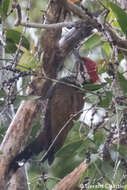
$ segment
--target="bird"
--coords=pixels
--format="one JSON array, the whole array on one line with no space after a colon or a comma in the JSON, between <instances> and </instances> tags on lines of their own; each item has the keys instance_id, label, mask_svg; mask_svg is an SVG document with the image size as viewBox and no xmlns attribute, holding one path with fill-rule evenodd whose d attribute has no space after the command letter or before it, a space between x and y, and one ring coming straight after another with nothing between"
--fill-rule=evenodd
<instances>
[{"instance_id":1,"label":"bird","mask_svg":"<svg viewBox=\"0 0 127 190\"><path fill-rule=\"evenodd\" d=\"M20 162L26 163L25 162L34 155L38 155L40 152L45 151L44 158L40 161L44 162L47 159L49 164L52 164L56 152L63 146L67 136L69 132L73 126L73 120L77 120L79 117L83 108L85 102L84 101L83 97L85 96L84 91L80 90L82 86L88 83L95 83L99 81L99 77L97 69L97 65L94 61L87 57L79 57L78 60L77 67L77 71L76 75L72 74L69 76L61 78L52 88L48 96L48 102L45 115L44 122L44 127L42 132L37 136L33 142L26 146L26 148L17 155L16 156L12 161L10 165L10 168L16 171L20 166Z\"/></svg>"}]
</instances>

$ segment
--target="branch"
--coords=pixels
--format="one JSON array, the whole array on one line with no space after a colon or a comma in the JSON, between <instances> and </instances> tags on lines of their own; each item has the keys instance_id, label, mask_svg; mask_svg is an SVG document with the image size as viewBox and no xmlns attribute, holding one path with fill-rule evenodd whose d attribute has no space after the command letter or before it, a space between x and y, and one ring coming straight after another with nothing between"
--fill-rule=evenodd
<instances>
[{"instance_id":1,"label":"branch","mask_svg":"<svg viewBox=\"0 0 127 190\"><path fill-rule=\"evenodd\" d=\"M82 22L83 21L79 20L75 22L64 22L51 24L47 24L33 23L25 23L23 22L19 25L24 26L30 28L38 28L43 29L41 28L46 29L61 29L63 27L73 27L77 24Z\"/></svg>"},{"instance_id":2,"label":"branch","mask_svg":"<svg viewBox=\"0 0 127 190\"><path fill-rule=\"evenodd\" d=\"M106 30L110 33L111 37L112 38L114 43L115 43L116 46L117 44L118 49L122 51L126 56L127 54L127 40L124 40L117 35L119 34L116 34L116 33L110 26L106 25Z\"/></svg>"},{"instance_id":3,"label":"branch","mask_svg":"<svg viewBox=\"0 0 127 190\"><path fill-rule=\"evenodd\" d=\"M87 161L83 161L80 165L69 174L65 177L57 184L53 190L74 190L74 189L77 185L84 172L85 172L89 165Z\"/></svg>"},{"instance_id":4,"label":"branch","mask_svg":"<svg viewBox=\"0 0 127 190\"><path fill-rule=\"evenodd\" d=\"M72 2L68 0L64 1L62 3L66 8L67 10L72 12L80 18L82 18L84 21L89 20L89 17L82 8L78 6Z\"/></svg>"},{"instance_id":5,"label":"branch","mask_svg":"<svg viewBox=\"0 0 127 190\"><path fill-rule=\"evenodd\" d=\"M93 26L89 24L89 22L87 21L83 21L83 22L76 25L76 27L71 30L60 42L60 48L61 54L64 58L66 56L76 48L80 43L82 41L86 38L93 34L92 29L93 31Z\"/></svg>"},{"instance_id":6,"label":"branch","mask_svg":"<svg viewBox=\"0 0 127 190\"><path fill-rule=\"evenodd\" d=\"M86 22L94 28L98 29L98 31L100 31L103 35L102 27L101 29L100 25L95 17L91 17L87 15L85 11L75 4L68 0L62 2L64 6L69 10L67 11L71 11L80 18L84 20L84 22ZM120 50L126 55L127 55L127 40L124 40L117 34L116 33L111 26L112 25L105 24L104 26L104 30L107 30L110 34L112 39L115 44L119 49Z\"/></svg>"}]
</instances>

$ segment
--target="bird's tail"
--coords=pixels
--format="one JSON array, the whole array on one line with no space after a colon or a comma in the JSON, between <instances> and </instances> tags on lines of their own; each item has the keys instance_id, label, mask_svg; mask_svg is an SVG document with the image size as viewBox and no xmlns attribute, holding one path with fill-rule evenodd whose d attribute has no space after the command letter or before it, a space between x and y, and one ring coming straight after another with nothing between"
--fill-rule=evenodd
<instances>
[{"instance_id":1,"label":"bird's tail","mask_svg":"<svg viewBox=\"0 0 127 190\"><path fill-rule=\"evenodd\" d=\"M34 155L36 155L40 153L41 151L46 150L49 145L49 141L48 143L49 140L45 131L44 131L42 132L41 132L37 138L31 143L21 152L14 158L10 164L9 168L9 172L11 170L15 171L20 167L24 165L27 161L29 159Z\"/></svg>"}]
</instances>

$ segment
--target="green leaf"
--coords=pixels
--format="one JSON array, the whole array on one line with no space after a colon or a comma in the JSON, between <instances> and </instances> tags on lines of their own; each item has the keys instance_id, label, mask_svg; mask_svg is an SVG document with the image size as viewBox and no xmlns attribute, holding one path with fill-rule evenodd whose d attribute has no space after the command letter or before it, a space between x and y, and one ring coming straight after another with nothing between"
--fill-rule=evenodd
<instances>
[{"instance_id":1,"label":"green leaf","mask_svg":"<svg viewBox=\"0 0 127 190\"><path fill-rule=\"evenodd\" d=\"M109 56L111 53L111 48L109 42L105 42L103 45L103 48L107 55Z\"/></svg>"},{"instance_id":2,"label":"green leaf","mask_svg":"<svg viewBox=\"0 0 127 190\"><path fill-rule=\"evenodd\" d=\"M98 148L98 145L99 147L101 143L101 146L104 142L105 138L105 134L103 129L101 129L97 131L94 136L94 142Z\"/></svg>"},{"instance_id":3,"label":"green leaf","mask_svg":"<svg viewBox=\"0 0 127 190\"><path fill-rule=\"evenodd\" d=\"M106 92L105 93L105 94L102 98L100 104L99 102L99 106L104 107L104 108L108 107L112 99L112 92L108 91Z\"/></svg>"},{"instance_id":4,"label":"green leaf","mask_svg":"<svg viewBox=\"0 0 127 190\"><path fill-rule=\"evenodd\" d=\"M15 30L9 29L8 31L7 29L6 36L7 44L6 49L6 53L15 53L16 49L17 49L16 44L17 46L19 42L22 34L19 32ZM23 36L22 41L22 46L29 50L30 46L29 42L25 36Z\"/></svg>"},{"instance_id":5,"label":"green leaf","mask_svg":"<svg viewBox=\"0 0 127 190\"><path fill-rule=\"evenodd\" d=\"M36 96L28 95L30 96L25 96L21 95L23 96L20 95L16 96L16 100L20 101L18 100L22 101L20 100L35 100L40 98L42 96Z\"/></svg>"},{"instance_id":6,"label":"green leaf","mask_svg":"<svg viewBox=\"0 0 127 190\"><path fill-rule=\"evenodd\" d=\"M118 22L123 32L127 35L127 16L126 12L117 5L114 3L110 2L110 7L116 16Z\"/></svg>"},{"instance_id":7,"label":"green leaf","mask_svg":"<svg viewBox=\"0 0 127 190\"><path fill-rule=\"evenodd\" d=\"M10 0L2 0L2 3L0 5L0 15L2 16L2 20L6 20L4 19L6 18L9 6Z\"/></svg>"},{"instance_id":8,"label":"green leaf","mask_svg":"<svg viewBox=\"0 0 127 190\"><path fill-rule=\"evenodd\" d=\"M0 98L4 98L8 96L7 95L6 93L3 89L1 90L0 91Z\"/></svg>"},{"instance_id":9,"label":"green leaf","mask_svg":"<svg viewBox=\"0 0 127 190\"><path fill-rule=\"evenodd\" d=\"M118 77L120 85L121 90L125 93L127 93L127 81L120 72L119 74L118 72Z\"/></svg>"},{"instance_id":10,"label":"green leaf","mask_svg":"<svg viewBox=\"0 0 127 190\"><path fill-rule=\"evenodd\" d=\"M113 174L114 170L113 172L113 166L112 166L110 161L108 162L104 161L103 165L102 166L102 170L105 174L105 176L106 176L108 180L112 180L113 175L114 173Z\"/></svg>"},{"instance_id":11,"label":"green leaf","mask_svg":"<svg viewBox=\"0 0 127 190\"><path fill-rule=\"evenodd\" d=\"M28 51L24 52L24 53L21 57L19 61L18 66L16 68L22 71L27 71L29 69L36 69L39 64L40 66L41 62L37 61L36 57Z\"/></svg>"},{"instance_id":12,"label":"green leaf","mask_svg":"<svg viewBox=\"0 0 127 190\"><path fill-rule=\"evenodd\" d=\"M97 104L98 100L98 96L93 94L88 93L86 96L87 98L86 97L85 101L91 104Z\"/></svg>"},{"instance_id":13,"label":"green leaf","mask_svg":"<svg viewBox=\"0 0 127 190\"><path fill-rule=\"evenodd\" d=\"M33 96L31 95L27 96L23 95L25 96L21 95L23 96L20 95L16 96L15 102L13 103L18 104L23 100L35 100L40 98L40 96Z\"/></svg>"},{"instance_id":14,"label":"green leaf","mask_svg":"<svg viewBox=\"0 0 127 190\"><path fill-rule=\"evenodd\" d=\"M56 174L56 176L59 176L59 178L63 178L64 177L71 172L77 167L79 167L77 166L81 163L81 159L79 162L79 160L75 160L74 157L69 154L69 155L68 157L60 158L58 160L56 164L54 164L54 170Z\"/></svg>"},{"instance_id":15,"label":"green leaf","mask_svg":"<svg viewBox=\"0 0 127 190\"><path fill-rule=\"evenodd\" d=\"M86 90L93 91L98 90L104 87L107 83L102 84L104 85L100 84L85 84L83 88Z\"/></svg>"},{"instance_id":16,"label":"green leaf","mask_svg":"<svg viewBox=\"0 0 127 190\"><path fill-rule=\"evenodd\" d=\"M126 157L127 153L127 149L126 144L120 144L120 146L119 150L120 156L125 157Z\"/></svg>"},{"instance_id":17,"label":"green leaf","mask_svg":"<svg viewBox=\"0 0 127 190\"><path fill-rule=\"evenodd\" d=\"M85 49L90 50L95 47L101 43L101 36L97 34L95 34L89 38L84 44Z\"/></svg>"},{"instance_id":18,"label":"green leaf","mask_svg":"<svg viewBox=\"0 0 127 190\"><path fill-rule=\"evenodd\" d=\"M105 160L104 162L103 160L102 171L105 175L105 176L108 180L111 185L112 180L116 186L120 184L121 179L121 175L122 176L124 171L121 166L120 164L118 168L117 167L117 172L115 174L115 179L114 177L114 173L116 170L114 172L114 167L113 167L111 159L110 161ZM119 160L118 158L117 161Z\"/></svg>"},{"instance_id":19,"label":"green leaf","mask_svg":"<svg viewBox=\"0 0 127 190\"><path fill-rule=\"evenodd\" d=\"M76 154L76 150L80 147L83 142L82 140L77 140L79 141L75 141L70 143L66 145L58 151L55 155L58 157L68 157L68 156Z\"/></svg>"}]
</instances>

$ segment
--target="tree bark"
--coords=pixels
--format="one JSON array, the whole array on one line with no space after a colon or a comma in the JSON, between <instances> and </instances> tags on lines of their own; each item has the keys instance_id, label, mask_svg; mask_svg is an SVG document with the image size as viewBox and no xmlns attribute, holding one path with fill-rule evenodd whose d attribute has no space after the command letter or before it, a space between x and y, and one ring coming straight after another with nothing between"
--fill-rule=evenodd
<instances>
[{"instance_id":1,"label":"tree bark","mask_svg":"<svg viewBox=\"0 0 127 190\"><path fill-rule=\"evenodd\" d=\"M23 101L20 106L14 118L7 131L3 141L1 145L0 149L2 153L0 157L0 190L7 189L7 187L5 184L5 178L8 182L8 178L6 178L8 167L9 164L14 156L18 153L20 148L23 144L25 136L31 131L30 127L27 126L31 126L32 120L35 116L36 111L37 107L37 103L34 101Z\"/></svg>"},{"instance_id":2,"label":"tree bark","mask_svg":"<svg viewBox=\"0 0 127 190\"><path fill-rule=\"evenodd\" d=\"M25 170L25 167L23 167L19 169L12 177L9 183L8 190L29 190L29 187L27 182L27 178Z\"/></svg>"},{"instance_id":3,"label":"tree bark","mask_svg":"<svg viewBox=\"0 0 127 190\"><path fill-rule=\"evenodd\" d=\"M75 190L79 188L77 186L79 181L83 174L86 170L88 167L88 163L85 161L82 162L82 163L69 174L60 181L55 187L55 188L52 189L55 190Z\"/></svg>"}]
</instances>

